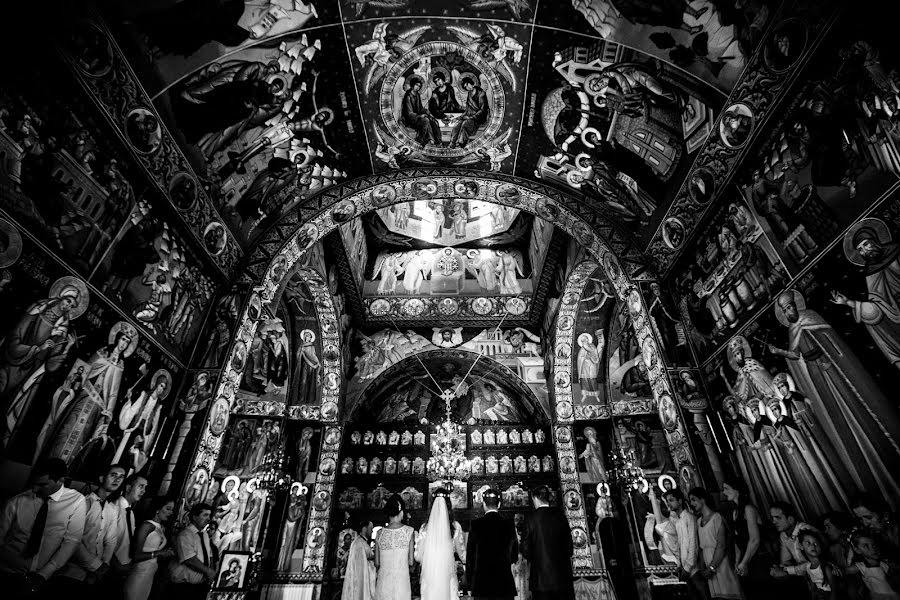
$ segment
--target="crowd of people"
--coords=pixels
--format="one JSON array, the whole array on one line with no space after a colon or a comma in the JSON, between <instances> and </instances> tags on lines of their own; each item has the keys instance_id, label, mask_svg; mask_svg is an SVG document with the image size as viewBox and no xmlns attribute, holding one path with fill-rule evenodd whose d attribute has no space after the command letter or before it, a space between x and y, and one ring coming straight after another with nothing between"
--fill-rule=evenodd
<instances>
[{"instance_id":1,"label":"crowd of people","mask_svg":"<svg viewBox=\"0 0 900 600\"><path fill-rule=\"evenodd\" d=\"M808 598L816 600L900 600L900 528L883 501L865 494L852 501L852 513L832 512L823 515L814 523L802 522L792 504L780 501L771 503L766 514L754 506L742 481L725 481L722 490L723 502L720 511L716 509L706 488L694 488L685 496L679 489L671 489L663 493L664 506L651 488L650 497L652 512L647 517L663 559L677 565L679 578L687 584L689 597L695 600L721 599Z\"/></svg>"},{"instance_id":2,"label":"crowd of people","mask_svg":"<svg viewBox=\"0 0 900 600\"><path fill-rule=\"evenodd\" d=\"M50 459L34 467L29 489L9 499L0 514L0 587L4 597L40 600L59 597L100 597L113 599L138 600L164 596L177 600L204 599L216 574L217 556L207 531L212 512L210 505L196 503L189 512L189 524L174 534L171 528L176 506L175 499L164 496L145 498L149 481L139 474L126 475L126 468L113 464L97 479L80 492L66 486L67 465L60 459Z\"/></svg>"},{"instance_id":3,"label":"crowd of people","mask_svg":"<svg viewBox=\"0 0 900 600\"><path fill-rule=\"evenodd\" d=\"M500 514L501 494L494 489L483 492L484 515L472 522L467 536L454 518L449 489L440 489L435 492L429 517L417 532L404 522L406 511L404 500L398 494L389 498L385 507L386 524L371 538L375 529L372 520L358 521L355 528L358 534L351 543L341 596L342 600L410 600L412 596L411 572L417 563L421 563L420 590L421 600L455 600L463 587L475 599L509 599L518 598L573 600L575 596L571 565L573 545L568 523L561 510L549 507L551 491L545 486L538 486L532 493L533 511L521 522L521 528Z\"/></svg>"}]
</instances>

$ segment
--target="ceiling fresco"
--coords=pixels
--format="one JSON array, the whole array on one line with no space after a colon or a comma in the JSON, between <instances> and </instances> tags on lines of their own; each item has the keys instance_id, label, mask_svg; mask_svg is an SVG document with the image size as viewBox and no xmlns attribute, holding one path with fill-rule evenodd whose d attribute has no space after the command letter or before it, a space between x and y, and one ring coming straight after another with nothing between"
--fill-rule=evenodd
<instances>
[{"instance_id":1,"label":"ceiling fresco","mask_svg":"<svg viewBox=\"0 0 900 600\"><path fill-rule=\"evenodd\" d=\"M677 194L696 155L715 130L720 113L760 39L779 13L779 3L760 0L702 0L656 3L627 0L439 0L282 0L230 1L188 0L172 4L143 0L106 15L118 43L160 115L176 139L238 245L249 249L263 232L310 195L348 179L400 169L428 167L470 168L519 176L582 196L623 228L647 240ZM397 232L397 213L381 215L389 232ZM447 226L449 237L441 245L457 245L459 232ZM411 205L409 225L424 212ZM469 222L462 238L474 236Z\"/></svg>"}]
</instances>

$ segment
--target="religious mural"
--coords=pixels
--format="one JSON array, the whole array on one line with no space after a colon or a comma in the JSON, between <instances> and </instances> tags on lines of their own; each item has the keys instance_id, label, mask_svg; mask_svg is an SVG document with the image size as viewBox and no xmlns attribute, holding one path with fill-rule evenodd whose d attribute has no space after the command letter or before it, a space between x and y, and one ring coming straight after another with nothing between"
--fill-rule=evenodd
<instances>
[{"instance_id":1,"label":"religious mural","mask_svg":"<svg viewBox=\"0 0 900 600\"><path fill-rule=\"evenodd\" d=\"M663 288L663 283L655 282L641 282L640 287L649 315L651 327L659 342L666 364L670 366L681 366L693 364L693 358L688 339L687 328L682 320L682 316L670 293Z\"/></svg>"},{"instance_id":2,"label":"religious mural","mask_svg":"<svg viewBox=\"0 0 900 600\"><path fill-rule=\"evenodd\" d=\"M567 0L562 2L543 2L538 8L536 23L590 34L635 48L674 65L723 92L730 92L781 3L768 0L746 0L730 2L646 2L631 0Z\"/></svg>"},{"instance_id":3,"label":"religious mural","mask_svg":"<svg viewBox=\"0 0 900 600\"><path fill-rule=\"evenodd\" d=\"M896 350L900 335L894 330L896 298L899 292L891 272L896 266L897 245L893 240L900 229L896 196L883 207L846 230L842 242L827 252L808 274L774 295L774 302L730 340L704 368L723 423L729 435L732 462L752 486L763 505L775 499L788 499L810 519L828 510L843 510L860 490L879 493L892 502L898 502L900 490L891 474L900 460L900 413L889 394L900 382L896 368L900 361Z\"/></svg>"},{"instance_id":4,"label":"religious mural","mask_svg":"<svg viewBox=\"0 0 900 600\"><path fill-rule=\"evenodd\" d=\"M6 309L0 317L0 328L3 332L0 354L0 405L3 411L2 443L6 459L27 466L44 457L62 458L69 466L69 476L78 481L92 480L111 463L125 464L128 472L144 471L152 455L165 450L161 432L172 409L173 391L180 385L182 368L132 322L126 320L79 277L64 270L28 238L23 237L10 222L0 218L0 228L7 243L3 253L3 285L0 289L0 302ZM9 487L16 488L23 482L9 482Z\"/></svg>"},{"instance_id":5,"label":"religious mural","mask_svg":"<svg viewBox=\"0 0 900 600\"><path fill-rule=\"evenodd\" d=\"M103 292L163 344L182 355L186 354L200 329L217 284L202 267L184 239L172 225L166 213L157 209L145 200L139 200L129 213L125 225L114 239L112 247L94 273L92 280L97 281Z\"/></svg>"},{"instance_id":6,"label":"religious mural","mask_svg":"<svg viewBox=\"0 0 900 600\"><path fill-rule=\"evenodd\" d=\"M218 398L214 402L212 397L218 371L197 371L190 377L186 378L170 414L173 414L174 435L170 437L170 442L165 450L163 461L165 469L159 490L159 494L166 494L174 482L183 482L190 464L183 457L192 451L198 439L204 421L208 417L216 430L223 431L230 411L229 403L223 398Z\"/></svg>"},{"instance_id":7,"label":"religious mural","mask_svg":"<svg viewBox=\"0 0 900 600\"><path fill-rule=\"evenodd\" d=\"M378 283L368 283L364 289L368 294L391 295L446 295L519 294L532 292L531 269L526 270L523 253L517 249L436 248L399 252L383 252L376 258L374 273Z\"/></svg>"},{"instance_id":8,"label":"religious mural","mask_svg":"<svg viewBox=\"0 0 900 600\"><path fill-rule=\"evenodd\" d=\"M217 298L211 310L210 319L207 323L205 333L198 338L198 346L195 360L201 368L221 367L225 362L232 339L232 335L237 324L241 300L246 297L246 286L234 286L230 289L226 290Z\"/></svg>"},{"instance_id":9,"label":"religious mural","mask_svg":"<svg viewBox=\"0 0 900 600\"><path fill-rule=\"evenodd\" d=\"M408 357L403 364L404 368L380 377L365 389L365 395L355 404L350 404L348 408L355 419L361 422L415 421L426 419L433 424L444 419L444 404L440 395L446 391L451 394L451 415L458 422L472 424L499 422L530 422L534 419L546 420L546 400L540 401L523 383L528 374L520 378L515 370L505 369L491 357L474 360L478 355L470 351L451 351L426 353L416 358ZM347 400L352 403L356 398L352 381L347 394L355 394ZM543 371L543 361L538 357L536 367Z\"/></svg>"},{"instance_id":10,"label":"religious mural","mask_svg":"<svg viewBox=\"0 0 900 600\"><path fill-rule=\"evenodd\" d=\"M555 33L538 29L533 37L530 70L543 75L531 83L526 120L522 130L523 143L517 157L517 175L536 177L570 192L580 191L635 232L650 222L657 209L665 210L677 191L694 154L709 135L722 98L702 82L676 68L613 41L584 38L566 39L563 46Z\"/></svg>"},{"instance_id":11,"label":"religious mural","mask_svg":"<svg viewBox=\"0 0 900 600\"><path fill-rule=\"evenodd\" d=\"M376 211L389 230L409 237L443 246L457 246L492 236L507 231L518 215L520 211L510 206L465 199L477 194L478 186L473 181L471 187L460 186L459 190L453 190L460 197L438 198L427 200L413 200L393 205Z\"/></svg>"},{"instance_id":12,"label":"religious mural","mask_svg":"<svg viewBox=\"0 0 900 600\"><path fill-rule=\"evenodd\" d=\"M418 15L432 15L446 17L468 17L482 19L497 19L527 22L533 20L535 0L350 0L347 4L352 8L342 13L345 20Z\"/></svg>"},{"instance_id":13,"label":"religious mural","mask_svg":"<svg viewBox=\"0 0 900 600\"><path fill-rule=\"evenodd\" d=\"M84 101L70 92L69 77L48 66L46 74L29 71L27 75L13 71L0 93L0 178L3 192L2 208L32 232L76 270L86 277L102 258L137 202L146 193L146 185L130 162L123 161L123 148L108 129L94 117Z\"/></svg>"},{"instance_id":14,"label":"religious mural","mask_svg":"<svg viewBox=\"0 0 900 600\"><path fill-rule=\"evenodd\" d=\"M527 28L506 23L441 21L424 19L406 19L402 23L387 21L346 25L347 41L357 60L354 66L357 86L363 98L363 109L377 169L398 168L420 165L476 165L480 168L511 172L511 163L507 160L515 151L515 124L521 113L521 85L525 78Z\"/></svg>"},{"instance_id":15,"label":"religious mural","mask_svg":"<svg viewBox=\"0 0 900 600\"><path fill-rule=\"evenodd\" d=\"M578 303L578 310L574 326L574 337L575 343L569 351L573 359L572 380L573 402L576 407L584 407L585 411L593 412L601 406L608 404L608 366L607 344L612 316L617 306L616 295L609 280L605 277L601 269L597 268L587 279L581 297L571 293L564 296L562 301L567 304ZM557 353L566 351L557 347Z\"/></svg>"},{"instance_id":16,"label":"religious mural","mask_svg":"<svg viewBox=\"0 0 900 600\"><path fill-rule=\"evenodd\" d=\"M648 365L644 358L642 349L638 344L633 325L631 312L625 303L619 303L612 313L607 345L609 402L614 405L620 402L630 403L635 400L649 402L653 402L653 391L651 387L648 372Z\"/></svg>"},{"instance_id":17,"label":"religious mural","mask_svg":"<svg viewBox=\"0 0 900 600\"><path fill-rule=\"evenodd\" d=\"M365 148L352 140L363 132L355 101L343 76L349 69L342 36L335 30L317 30L309 34L269 37L188 74L154 100L180 141L234 235L243 244L249 243L302 199L341 180L363 173L369 161L360 159Z\"/></svg>"}]
</instances>

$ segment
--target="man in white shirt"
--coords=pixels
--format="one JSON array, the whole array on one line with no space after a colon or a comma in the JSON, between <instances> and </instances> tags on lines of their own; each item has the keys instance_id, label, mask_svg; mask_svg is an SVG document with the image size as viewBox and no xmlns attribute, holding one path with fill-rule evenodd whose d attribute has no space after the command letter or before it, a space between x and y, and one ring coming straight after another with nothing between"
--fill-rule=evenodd
<instances>
[{"instance_id":1,"label":"man in white shirt","mask_svg":"<svg viewBox=\"0 0 900 600\"><path fill-rule=\"evenodd\" d=\"M670 513L667 519L663 517L660 506L652 486L650 487L650 497L656 523L655 528L663 540L665 558L672 558L678 567L679 578L687 584L688 597L697 600L710 600L710 594L708 585L699 568L699 546L697 520L685 505L685 497L679 489L666 490L663 496Z\"/></svg>"},{"instance_id":2,"label":"man in white shirt","mask_svg":"<svg viewBox=\"0 0 900 600\"><path fill-rule=\"evenodd\" d=\"M134 512L133 507L142 499L147 488L148 482L146 478L138 474L132 474L125 481L123 485L123 492L116 502L119 512L120 525L119 530L119 539L115 553L115 559L120 571L126 571L131 562L131 542L136 532L138 524Z\"/></svg>"},{"instance_id":3,"label":"man in white shirt","mask_svg":"<svg viewBox=\"0 0 900 600\"><path fill-rule=\"evenodd\" d=\"M64 461L54 458L36 466L33 471L32 489L9 499L0 515L0 582L3 586L4 594L9 593L11 597L25 597L29 594L36 594L69 560L82 540L85 527L86 505L84 495L63 485L67 467Z\"/></svg>"},{"instance_id":4,"label":"man in white shirt","mask_svg":"<svg viewBox=\"0 0 900 600\"><path fill-rule=\"evenodd\" d=\"M94 585L103 580L109 569L115 551L120 540L120 510L115 501L110 501L110 496L119 490L125 477L125 468L119 465L111 465L99 479L100 485L98 489L86 495L86 518L83 538L67 565L59 572L58 577L70 593L81 585Z\"/></svg>"},{"instance_id":5,"label":"man in white shirt","mask_svg":"<svg viewBox=\"0 0 900 600\"><path fill-rule=\"evenodd\" d=\"M190 524L177 534L175 543L176 560L171 563L169 573L172 584L171 589L173 598L179 600L198 600L205 597L216 574L214 558L210 541L206 529L211 517L211 505L199 503L193 506L189 513Z\"/></svg>"}]
</instances>

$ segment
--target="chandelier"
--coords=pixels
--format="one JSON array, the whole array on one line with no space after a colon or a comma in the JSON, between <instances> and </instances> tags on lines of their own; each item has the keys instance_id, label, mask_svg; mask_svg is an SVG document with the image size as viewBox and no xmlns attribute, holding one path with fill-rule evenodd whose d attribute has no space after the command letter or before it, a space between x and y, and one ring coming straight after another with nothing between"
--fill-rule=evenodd
<instances>
[{"instance_id":1,"label":"chandelier","mask_svg":"<svg viewBox=\"0 0 900 600\"><path fill-rule=\"evenodd\" d=\"M618 448L609 454L609 475L610 483L620 486L623 490L630 491L638 491L645 492L649 489L649 485L643 471L640 467L633 450L626 450ZM609 486L605 488L608 490Z\"/></svg>"},{"instance_id":2,"label":"chandelier","mask_svg":"<svg viewBox=\"0 0 900 600\"><path fill-rule=\"evenodd\" d=\"M449 389L441 391L440 397L445 403L445 418L443 422L438 424L431 444L432 452L427 463L428 476L430 481L459 480L467 480L471 472L470 463L464 452L461 441L462 435L460 426L451 420L451 408L450 403L455 394L453 390Z\"/></svg>"},{"instance_id":3,"label":"chandelier","mask_svg":"<svg viewBox=\"0 0 900 600\"><path fill-rule=\"evenodd\" d=\"M264 490L271 492L275 492L290 489L294 479L286 469L284 445L282 443L278 443L275 449L268 453L262 466L261 473L257 476L258 488ZM274 501L275 495L269 494L270 500Z\"/></svg>"}]
</instances>

